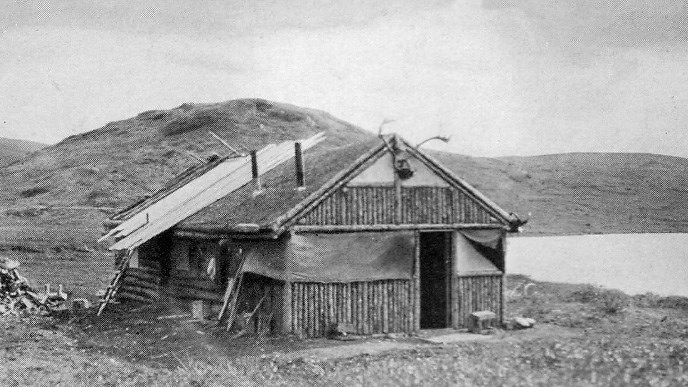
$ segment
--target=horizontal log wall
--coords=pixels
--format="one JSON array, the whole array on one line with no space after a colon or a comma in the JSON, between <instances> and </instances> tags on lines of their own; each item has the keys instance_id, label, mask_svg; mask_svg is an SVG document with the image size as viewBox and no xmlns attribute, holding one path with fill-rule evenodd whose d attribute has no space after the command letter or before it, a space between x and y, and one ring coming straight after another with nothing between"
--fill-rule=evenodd
<instances>
[{"instance_id":1,"label":"horizontal log wall","mask_svg":"<svg viewBox=\"0 0 688 387\"><path fill-rule=\"evenodd\" d=\"M202 300L208 302L213 310L218 309L222 304L225 287L207 278L191 271L182 271L172 270L167 286L161 286L161 278L158 271L145 268L128 268L122 278L122 284L117 293L118 299L125 299L143 302L153 302L166 298L189 302L196 300ZM246 274L237 303L237 316L253 310L265 293L267 296L254 316L248 322L247 333L274 332L276 327L275 323L280 317L283 283L262 277L257 280L255 275Z\"/></svg>"},{"instance_id":2,"label":"horizontal log wall","mask_svg":"<svg viewBox=\"0 0 688 387\"><path fill-rule=\"evenodd\" d=\"M492 215L484 209L482 205L458 189L451 187L402 187L400 202L401 206L400 219L396 219L395 202L395 187L346 187L336 191L299 220L299 224L310 225L367 225L390 224L490 224L498 222L491 219Z\"/></svg>"},{"instance_id":3,"label":"horizontal log wall","mask_svg":"<svg viewBox=\"0 0 688 387\"><path fill-rule=\"evenodd\" d=\"M214 303L221 303L224 290L221 285L213 281L204 273L198 273L194 271L186 271L172 269L170 275L169 282L166 291L168 296L184 300L202 300Z\"/></svg>"},{"instance_id":4,"label":"horizontal log wall","mask_svg":"<svg viewBox=\"0 0 688 387\"><path fill-rule=\"evenodd\" d=\"M414 328L416 299L413 290L413 282L409 280L384 280L379 281L344 283L291 283L292 290L291 305L291 332L304 337L325 337L336 323L351 324L357 334L364 334L402 332L413 332Z\"/></svg>"},{"instance_id":5,"label":"horizontal log wall","mask_svg":"<svg viewBox=\"0 0 688 387\"><path fill-rule=\"evenodd\" d=\"M455 294L453 298L455 303L454 314L454 328L468 328L470 314L474 312L486 310L494 312L497 316L496 324L501 324L503 307L502 303L503 279L503 274L497 274L493 275L457 276L456 278Z\"/></svg>"},{"instance_id":6,"label":"horizontal log wall","mask_svg":"<svg viewBox=\"0 0 688 387\"><path fill-rule=\"evenodd\" d=\"M121 284L115 296L119 299L128 299L143 302L152 302L160 299L162 294L160 285L161 281L159 271L142 267L137 268L127 268L121 280Z\"/></svg>"}]
</instances>

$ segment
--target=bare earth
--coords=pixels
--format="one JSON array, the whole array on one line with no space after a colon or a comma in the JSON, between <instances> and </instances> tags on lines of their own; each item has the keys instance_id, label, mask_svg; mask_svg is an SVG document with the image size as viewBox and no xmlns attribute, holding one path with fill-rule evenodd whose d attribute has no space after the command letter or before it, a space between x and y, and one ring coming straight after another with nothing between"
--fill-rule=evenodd
<instances>
[{"instance_id":1,"label":"bare earth","mask_svg":"<svg viewBox=\"0 0 688 387\"><path fill-rule=\"evenodd\" d=\"M302 340L292 337L242 337L234 340L220 327L183 316L186 312L173 306L115 305L98 318L90 311L82 313L66 312L48 317L28 317L17 320L2 320L0 381L5 385L235 385L487 385L685 385L688 381L684 366L688 353L688 299L675 297L637 296L631 298L620 293L582 285L536 283L537 292L531 296L510 294L508 306L511 315L531 315L540 322L534 329L515 331L494 330L490 335L458 334L445 330L423 332L417 337L375 337L352 342L323 339ZM513 275L509 280L511 289L530 279Z\"/></svg>"}]
</instances>

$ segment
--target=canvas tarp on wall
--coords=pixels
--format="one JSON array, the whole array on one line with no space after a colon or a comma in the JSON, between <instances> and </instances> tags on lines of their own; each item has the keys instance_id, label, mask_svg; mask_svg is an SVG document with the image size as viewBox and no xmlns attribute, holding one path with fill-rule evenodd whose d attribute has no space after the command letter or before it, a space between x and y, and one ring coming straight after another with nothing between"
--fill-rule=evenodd
<instances>
[{"instance_id":1,"label":"canvas tarp on wall","mask_svg":"<svg viewBox=\"0 0 688 387\"><path fill-rule=\"evenodd\" d=\"M243 246L244 253L248 254L244 267L244 271L286 281L301 282L348 282L393 279L412 279L414 248L414 232L363 232L340 234L295 234L290 237L275 241L262 241L258 243Z\"/></svg>"},{"instance_id":2,"label":"canvas tarp on wall","mask_svg":"<svg viewBox=\"0 0 688 387\"><path fill-rule=\"evenodd\" d=\"M493 255L502 255L503 259L503 252L499 251L501 246L500 243L504 237L504 231L500 230L464 230L455 233L454 242L455 259L454 260L454 273L463 276L482 274L501 273L500 269L485 255L487 249Z\"/></svg>"}]
</instances>

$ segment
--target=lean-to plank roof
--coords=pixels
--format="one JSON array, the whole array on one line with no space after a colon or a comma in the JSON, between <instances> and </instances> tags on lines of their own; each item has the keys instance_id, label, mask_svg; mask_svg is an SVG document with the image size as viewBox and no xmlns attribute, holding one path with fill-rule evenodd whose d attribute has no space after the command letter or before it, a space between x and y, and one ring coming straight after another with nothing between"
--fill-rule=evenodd
<instances>
[{"instance_id":1,"label":"lean-to plank roof","mask_svg":"<svg viewBox=\"0 0 688 387\"><path fill-rule=\"evenodd\" d=\"M303 153L306 188L302 190L297 189L293 162L286 162L265 174L261 175L262 192L256 193L255 185L249 184L233 192L176 225L178 229L187 230L217 232L227 232L245 224L253 224L261 226L268 226L319 189L339 173L351 166L357 159L382 145L382 141L377 138L333 149L327 146L324 142Z\"/></svg>"},{"instance_id":2,"label":"lean-to plank roof","mask_svg":"<svg viewBox=\"0 0 688 387\"><path fill-rule=\"evenodd\" d=\"M208 204L176 223L176 230L224 234L238 232L256 232L279 233L299 216L300 209L321 199L328 194L333 186L355 175L354 171L367 161L387 151L387 147L381 138L368 138L349 145L333 148L326 140L304 151L303 157L306 185L304 189L297 189L294 164L293 160L283 162L260 176L261 186L260 190L252 183L245 184L229 192L224 196L213 202ZM397 141L413 155L421 160L454 186L466 193L498 218L503 225L513 228L519 220L499 207L474 188L424 153L416 149L395 136L388 136L388 140ZM207 167L201 166L194 170L188 171L168 184L167 191L163 190L155 194L148 200L115 216L113 220L120 218L129 218L139 211L145 210L146 206L187 184L207 172Z\"/></svg>"},{"instance_id":3,"label":"lean-to plank roof","mask_svg":"<svg viewBox=\"0 0 688 387\"><path fill-rule=\"evenodd\" d=\"M240 157L231 159L226 159L204 173L165 194L161 193L153 196L161 196L159 200L133 214L126 220L108 232L100 241L110 238L117 240L109 249L113 250L133 249L157 235L173 227L183 220L250 182L252 178L252 172L251 157ZM294 141L289 141L276 145L269 145L257 152L257 160L258 170L269 172L277 166L294 157ZM323 137L321 134L302 141L303 148L308 149L322 141Z\"/></svg>"}]
</instances>

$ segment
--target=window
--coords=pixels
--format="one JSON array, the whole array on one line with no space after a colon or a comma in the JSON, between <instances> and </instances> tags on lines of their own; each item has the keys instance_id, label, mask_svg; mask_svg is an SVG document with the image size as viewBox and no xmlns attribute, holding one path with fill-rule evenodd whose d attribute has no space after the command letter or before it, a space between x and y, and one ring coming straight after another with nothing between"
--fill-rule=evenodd
<instances>
[{"instance_id":1,"label":"window","mask_svg":"<svg viewBox=\"0 0 688 387\"><path fill-rule=\"evenodd\" d=\"M188 271L190 270L189 259L189 242L176 240L173 246L173 250L174 268L178 270Z\"/></svg>"},{"instance_id":2,"label":"window","mask_svg":"<svg viewBox=\"0 0 688 387\"><path fill-rule=\"evenodd\" d=\"M190 269L198 273L205 274L208 267L209 261L212 257L209 253L209 249L207 244L205 244L194 242L189 243L188 258L188 262Z\"/></svg>"}]
</instances>

